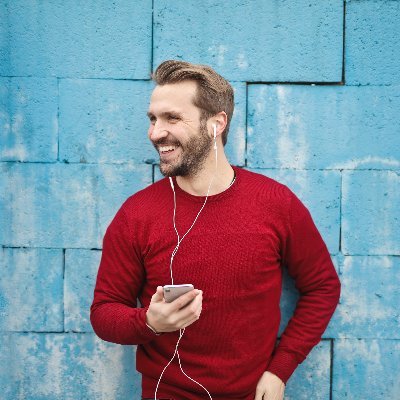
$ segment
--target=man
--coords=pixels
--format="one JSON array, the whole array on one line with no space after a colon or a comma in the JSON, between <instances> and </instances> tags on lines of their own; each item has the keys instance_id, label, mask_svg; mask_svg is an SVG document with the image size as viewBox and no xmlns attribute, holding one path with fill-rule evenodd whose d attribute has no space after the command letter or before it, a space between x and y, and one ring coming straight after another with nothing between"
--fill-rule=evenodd
<instances>
[{"instance_id":1,"label":"man","mask_svg":"<svg viewBox=\"0 0 400 400\"><path fill-rule=\"evenodd\" d=\"M282 400L286 381L320 339L337 305L340 292L340 283L327 249L307 209L288 187L270 178L230 165L223 151L233 111L233 91L231 85L211 68L179 61L166 61L159 66L153 76L156 86L152 94L148 112L150 123L148 136L160 155L160 171L167 177L126 199L105 233L102 255L91 310L91 321L95 332L101 339L122 344L137 344L137 369L142 375L142 397L179 400L188 399ZM296 309L277 346L276 342L280 319L279 305L283 267L287 267L289 273L295 280L300 296ZM163 295L163 286L172 282L176 284L192 284L196 288L167 304ZM138 298L142 307L136 307Z\"/></svg>"}]
</instances>

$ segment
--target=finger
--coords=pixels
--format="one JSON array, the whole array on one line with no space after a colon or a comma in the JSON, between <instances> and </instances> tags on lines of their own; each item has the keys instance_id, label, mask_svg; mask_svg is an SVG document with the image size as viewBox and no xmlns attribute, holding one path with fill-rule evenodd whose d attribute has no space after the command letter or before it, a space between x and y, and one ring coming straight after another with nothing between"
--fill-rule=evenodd
<instances>
[{"instance_id":1,"label":"finger","mask_svg":"<svg viewBox=\"0 0 400 400\"><path fill-rule=\"evenodd\" d=\"M263 399L265 400L267 399L264 399L263 394L264 396L264 391L262 391L258 389L257 388L254 400L263 400Z\"/></svg>"},{"instance_id":2,"label":"finger","mask_svg":"<svg viewBox=\"0 0 400 400\"><path fill-rule=\"evenodd\" d=\"M177 311L175 311L177 319L185 319L191 315L199 314L201 310L202 306L202 292L200 292L197 296L183 307L181 308Z\"/></svg>"},{"instance_id":3,"label":"finger","mask_svg":"<svg viewBox=\"0 0 400 400\"><path fill-rule=\"evenodd\" d=\"M201 305L202 303L202 298L203 292L200 290L198 290L198 294L191 300L188 302L182 307L178 310L180 311L190 306L197 307Z\"/></svg>"},{"instance_id":4,"label":"finger","mask_svg":"<svg viewBox=\"0 0 400 400\"><path fill-rule=\"evenodd\" d=\"M175 325L180 328L187 326L191 324L200 318L200 316L202 309L202 295L200 294L188 305L175 313Z\"/></svg>"},{"instance_id":5,"label":"finger","mask_svg":"<svg viewBox=\"0 0 400 400\"><path fill-rule=\"evenodd\" d=\"M180 324L180 329L184 328L191 325L192 324L198 320L199 320L201 313L201 307L200 310L196 313L192 314L187 317L187 319L181 321Z\"/></svg>"},{"instance_id":6,"label":"finger","mask_svg":"<svg viewBox=\"0 0 400 400\"><path fill-rule=\"evenodd\" d=\"M172 302L171 301L170 306L171 312L180 310L181 309L187 305L201 293L198 289L194 289L190 291L179 297Z\"/></svg>"},{"instance_id":7,"label":"finger","mask_svg":"<svg viewBox=\"0 0 400 400\"><path fill-rule=\"evenodd\" d=\"M162 286L158 286L156 292L152 297L151 301L154 302L162 302L164 299L163 292L163 288Z\"/></svg>"},{"instance_id":8,"label":"finger","mask_svg":"<svg viewBox=\"0 0 400 400\"><path fill-rule=\"evenodd\" d=\"M279 388L273 391L267 393L269 394L265 394L264 396L264 400L283 400L283 392L281 388Z\"/></svg>"}]
</instances>

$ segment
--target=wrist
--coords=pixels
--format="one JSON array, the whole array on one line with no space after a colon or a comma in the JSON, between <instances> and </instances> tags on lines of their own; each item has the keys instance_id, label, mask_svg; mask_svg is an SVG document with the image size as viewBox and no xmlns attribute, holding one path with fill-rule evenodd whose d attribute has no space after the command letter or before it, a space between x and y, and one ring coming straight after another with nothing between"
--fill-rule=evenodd
<instances>
[{"instance_id":1,"label":"wrist","mask_svg":"<svg viewBox=\"0 0 400 400\"><path fill-rule=\"evenodd\" d=\"M162 333L163 332L158 332L156 328L154 327L153 323L150 322L148 316L148 312L146 312L146 319L145 323L148 328L155 334L157 335L161 335Z\"/></svg>"},{"instance_id":2,"label":"wrist","mask_svg":"<svg viewBox=\"0 0 400 400\"><path fill-rule=\"evenodd\" d=\"M269 365L268 366L267 371L280 378L285 385L292 374L297 367L298 363L297 359L293 355L282 350L278 347Z\"/></svg>"},{"instance_id":3,"label":"wrist","mask_svg":"<svg viewBox=\"0 0 400 400\"><path fill-rule=\"evenodd\" d=\"M146 326L156 335L158 335L156 336L163 334L160 332L158 332L147 323L146 322Z\"/></svg>"}]
</instances>

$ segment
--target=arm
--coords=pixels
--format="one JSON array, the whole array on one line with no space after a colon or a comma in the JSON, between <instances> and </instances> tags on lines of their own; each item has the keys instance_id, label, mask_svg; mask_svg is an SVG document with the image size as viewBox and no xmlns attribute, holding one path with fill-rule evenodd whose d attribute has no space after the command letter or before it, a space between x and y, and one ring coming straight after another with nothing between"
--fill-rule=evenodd
<instances>
[{"instance_id":1,"label":"arm","mask_svg":"<svg viewBox=\"0 0 400 400\"><path fill-rule=\"evenodd\" d=\"M134 245L126 216L122 208L117 213L107 229L103 241L103 250L94 292L94 297L90 312L90 320L95 333L103 340L121 344L140 344L148 342L157 336L146 325L146 308L137 308L137 296L144 282L144 270L139 252Z\"/></svg>"},{"instance_id":2,"label":"arm","mask_svg":"<svg viewBox=\"0 0 400 400\"><path fill-rule=\"evenodd\" d=\"M145 279L145 273L138 247L135 247L134 235L130 231L125 213L122 208L117 213L107 230L103 242L103 250L96 283L90 318L95 333L103 340L121 344L143 344L152 340L160 333L176 331L192 324L200 317L202 305L202 292L198 290L193 290L168 304L164 301L162 287L158 287L156 292L153 296L149 307L137 308L137 296L140 291Z\"/></svg>"},{"instance_id":3,"label":"arm","mask_svg":"<svg viewBox=\"0 0 400 400\"><path fill-rule=\"evenodd\" d=\"M339 300L340 292L340 282L327 248L319 232L316 227L308 210L291 190L291 196L288 235L282 246L283 263L287 266L289 274L295 281L296 287L300 293L300 297L293 315L283 333L279 344L275 350L267 370L277 376L285 383L297 367L320 340L334 312Z\"/></svg>"}]
</instances>

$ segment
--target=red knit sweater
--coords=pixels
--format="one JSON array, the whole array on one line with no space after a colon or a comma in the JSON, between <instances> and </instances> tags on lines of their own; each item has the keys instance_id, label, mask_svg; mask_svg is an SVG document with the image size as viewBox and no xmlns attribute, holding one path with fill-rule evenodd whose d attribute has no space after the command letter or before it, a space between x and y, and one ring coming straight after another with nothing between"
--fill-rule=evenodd
<instances>
[{"instance_id":1,"label":"red knit sweater","mask_svg":"<svg viewBox=\"0 0 400 400\"><path fill-rule=\"evenodd\" d=\"M253 400L257 383L264 371L269 370L286 382L296 368L319 341L337 305L340 292L340 283L326 246L317 229L308 210L288 187L270 178L234 166L236 180L230 188L219 194L209 197L206 205L193 228L182 242L173 263L174 284L191 283L197 288L203 290L203 307L200 319L187 328L179 346L179 351L184 371L207 388L214 399ZM96 335L107 341L123 344L137 344L137 369L142 375L142 397L153 397L158 378L173 354L179 332L167 333L157 337L146 325L145 314L157 286L171 283L169 266L171 254L177 241L173 225L173 195L168 179L165 178L128 198L114 217L104 236L103 249L91 310L91 322ZM205 391L183 375L176 358L165 372L156 397L179 400L208 398ZM280 319L280 301L283 265L295 280L300 296L295 312L281 338L279 346L275 348ZM176 225L181 237L188 230L204 201L204 197L193 196L180 189L175 180L177 206ZM138 309L137 298L142 306Z\"/></svg>"}]
</instances>

